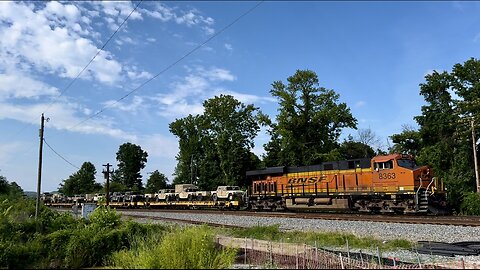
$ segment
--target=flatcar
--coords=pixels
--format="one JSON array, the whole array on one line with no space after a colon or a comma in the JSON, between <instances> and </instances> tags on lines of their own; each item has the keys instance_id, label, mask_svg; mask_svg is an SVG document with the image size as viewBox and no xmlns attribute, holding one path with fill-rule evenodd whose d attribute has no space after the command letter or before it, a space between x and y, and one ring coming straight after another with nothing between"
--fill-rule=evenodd
<instances>
[{"instance_id":1,"label":"flatcar","mask_svg":"<svg viewBox=\"0 0 480 270\"><path fill-rule=\"evenodd\" d=\"M436 214L446 212L446 192L442 180L434 176L431 167L416 165L411 155L399 154L391 154L367 159L357 159L322 163L318 165L291 167L271 167L259 170L246 171L247 182L251 183L248 194L249 207L255 210L342 210L364 212L387 213L432 213Z\"/></svg>"}]
</instances>

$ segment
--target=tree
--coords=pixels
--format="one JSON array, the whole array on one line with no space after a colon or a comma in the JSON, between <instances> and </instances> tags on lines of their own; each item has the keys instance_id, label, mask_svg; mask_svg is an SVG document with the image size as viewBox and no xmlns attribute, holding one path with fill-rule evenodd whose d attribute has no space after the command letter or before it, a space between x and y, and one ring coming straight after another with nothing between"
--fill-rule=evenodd
<instances>
[{"instance_id":1,"label":"tree","mask_svg":"<svg viewBox=\"0 0 480 270\"><path fill-rule=\"evenodd\" d=\"M125 143L120 145L119 149L116 154L116 159L118 162L117 168L118 178L111 181L119 181L123 184L128 188L137 191L142 190L143 187L142 182L142 176L139 171L144 168L147 161L148 153L139 146L131 143Z\"/></svg>"},{"instance_id":2,"label":"tree","mask_svg":"<svg viewBox=\"0 0 480 270\"><path fill-rule=\"evenodd\" d=\"M267 159L281 158L277 164L286 166L318 164L323 161L338 157L338 152L335 151L338 146L338 141L342 128L356 128L357 121L352 115L346 104L338 102L340 96L333 90L320 87L317 75L311 70L297 70L295 74L287 79L287 85L280 81L274 81L270 93L279 100L279 113L276 118L276 126L273 131L279 133L272 137L272 143L267 150ZM280 156L276 149L280 145Z\"/></svg>"},{"instance_id":3,"label":"tree","mask_svg":"<svg viewBox=\"0 0 480 270\"><path fill-rule=\"evenodd\" d=\"M97 192L101 190L102 188L101 184L96 183L95 180L96 169L94 165L90 162L84 162L79 170L71 175L68 179L64 180L60 185L59 192L64 194L68 196L72 196L76 194L85 194Z\"/></svg>"},{"instance_id":4,"label":"tree","mask_svg":"<svg viewBox=\"0 0 480 270\"><path fill-rule=\"evenodd\" d=\"M401 134L395 134L390 137L394 145L390 148L390 153L399 153L410 154L416 157L421 149L422 142L420 133L412 127L407 125L403 125Z\"/></svg>"},{"instance_id":5,"label":"tree","mask_svg":"<svg viewBox=\"0 0 480 270\"><path fill-rule=\"evenodd\" d=\"M148 193L154 193L161 189L165 189L167 187L167 183L168 179L165 175L161 173L157 170L153 171L147 181L145 192Z\"/></svg>"},{"instance_id":6,"label":"tree","mask_svg":"<svg viewBox=\"0 0 480 270\"><path fill-rule=\"evenodd\" d=\"M189 115L186 117L181 119L177 119L169 125L170 132L179 138L179 148L180 150L176 157L178 162L175 169L176 178L174 179L174 183L193 183L199 177L199 173L198 173L201 160L204 158L205 152L204 148L209 146L203 144L205 140L203 122L202 116L197 116Z\"/></svg>"},{"instance_id":7,"label":"tree","mask_svg":"<svg viewBox=\"0 0 480 270\"><path fill-rule=\"evenodd\" d=\"M6 177L0 175L0 194L8 194L10 190L9 184L6 178Z\"/></svg>"},{"instance_id":8,"label":"tree","mask_svg":"<svg viewBox=\"0 0 480 270\"><path fill-rule=\"evenodd\" d=\"M245 171L257 168L251 166L258 166L258 157L254 158L250 151L254 145L253 140L259 131L261 119L265 117L259 110L252 105L245 105L229 95L220 95L203 102L204 114L195 116L190 115L181 119L177 119L169 125L171 133L179 138L179 145L180 151L176 157L178 162L175 171L174 184L185 183L195 183L202 189L214 189L219 185L243 185Z\"/></svg>"},{"instance_id":9,"label":"tree","mask_svg":"<svg viewBox=\"0 0 480 270\"><path fill-rule=\"evenodd\" d=\"M251 105L246 105L237 100L233 96L227 95L221 95L205 101L203 105L205 110L204 117L208 136L214 139L217 153L220 161L220 168L223 174L223 183L227 185L238 185L244 180L245 170L244 161L250 161L250 151L254 146L254 139L260 130L259 119L256 117L262 117L262 115L258 115L259 109Z\"/></svg>"},{"instance_id":10,"label":"tree","mask_svg":"<svg viewBox=\"0 0 480 270\"><path fill-rule=\"evenodd\" d=\"M350 136L349 135L348 139L343 142L338 149L339 152L341 156L341 160L357 159L362 158L371 158L375 156L375 152L372 147L362 142L354 141L352 137Z\"/></svg>"},{"instance_id":11,"label":"tree","mask_svg":"<svg viewBox=\"0 0 480 270\"><path fill-rule=\"evenodd\" d=\"M480 61L472 58L461 64L455 64L451 72L444 71L440 73L436 71L425 76L425 83L420 84L420 93L424 98L427 104L422 107L422 114L414 118L419 125L420 149L418 156L419 163L430 164L438 176L444 179L449 192L449 200L457 211L465 193L474 190L475 183L472 140L470 134L469 120L473 118L478 120L480 111ZM453 99L452 94L457 95L458 99Z\"/></svg>"}]
</instances>

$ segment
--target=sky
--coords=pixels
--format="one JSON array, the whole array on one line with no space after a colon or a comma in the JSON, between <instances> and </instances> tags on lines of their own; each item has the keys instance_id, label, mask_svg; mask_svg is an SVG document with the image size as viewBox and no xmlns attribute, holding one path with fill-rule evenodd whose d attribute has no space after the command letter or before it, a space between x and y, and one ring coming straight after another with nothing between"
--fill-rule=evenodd
<instances>
[{"instance_id":1,"label":"sky","mask_svg":"<svg viewBox=\"0 0 480 270\"><path fill-rule=\"evenodd\" d=\"M103 183L102 165L109 163L116 169L116 153L120 145L127 142L137 144L149 154L146 165L142 172L144 185L150 171L158 170L172 180L178 152L178 139L169 132L168 124L187 115L202 113L202 101L223 94L229 94L246 104L253 104L274 119L279 105L270 93L273 81L285 81L298 70L310 69L318 75L320 86L334 90L347 105L358 122L358 129L371 129L386 147L388 136L401 132L404 125L416 127L415 116L420 115L424 100L419 94L419 84L425 82L424 76L435 71L450 71L454 64L478 57L480 50L480 2L354 1L270 1L266 2L244 1L143 1L16 2L0 1L0 173L11 182L15 181L26 191L36 191L39 155L39 133L41 113L49 120L45 124L42 173L41 192L54 191L86 161L93 163L97 171L97 182ZM269 137L263 130L255 140L254 154L261 155ZM343 130L342 137L358 135L356 130Z\"/></svg>"}]
</instances>

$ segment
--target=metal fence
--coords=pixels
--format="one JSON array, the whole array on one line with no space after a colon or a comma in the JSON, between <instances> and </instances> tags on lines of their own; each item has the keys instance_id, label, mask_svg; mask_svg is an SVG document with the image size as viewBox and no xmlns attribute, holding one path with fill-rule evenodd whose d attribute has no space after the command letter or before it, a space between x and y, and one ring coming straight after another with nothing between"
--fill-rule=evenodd
<instances>
[{"instance_id":1,"label":"metal fence","mask_svg":"<svg viewBox=\"0 0 480 270\"><path fill-rule=\"evenodd\" d=\"M220 246L231 247L236 247L239 251L237 263L250 267L286 269L480 269L480 264L467 263L461 258L455 261L432 263L404 263L395 258L382 258L379 254L376 256L361 253L337 252L328 251L314 246L303 245L287 243L281 243L249 239L245 239L222 237L218 237L217 242Z\"/></svg>"}]
</instances>

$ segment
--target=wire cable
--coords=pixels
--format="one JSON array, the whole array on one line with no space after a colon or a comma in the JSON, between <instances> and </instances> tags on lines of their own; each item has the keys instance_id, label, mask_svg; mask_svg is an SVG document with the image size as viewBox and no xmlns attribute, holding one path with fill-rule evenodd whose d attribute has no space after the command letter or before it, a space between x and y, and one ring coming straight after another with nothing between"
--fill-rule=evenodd
<instances>
[{"instance_id":1,"label":"wire cable","mask_svg":"<svg viewBox=\"0 0 480 270\"><path fill-rule=\"evenodd\" d=\"M198 45L193 49L184 55L174 62L169 65L154 76L141 84L114 102L105 106L95 113L83 120L78 123L67 129L72 129L76 127L97 116L102 113L107 109L117 104L150 82L162 74L167 71L187 57L192 54L213 39L222 33L233 25L238 21L250 13L265 1L261 1L242 14L234 20L229 24L216 33L211 36L202 43Z\"/></svg>"},{"instance_id":2,"label":"wire cable","mask_svg":"<svg viewBox=\"0 0 480 270\"><path fill-rule=\"evenodd\" d=\"M79 169L81 168L77 166L72 163L65 158L56 151L49 145L45 139L44 137L43 141L48 147L51 150L59 157L65 161L67 163L73 167L77 169Z\"/></svg>"},{"instance_id":3,"label":"wire cable","mask_svg":"<svg viewBox=\"0 0 480 270\"><path fill-rule=\"evenodd\" d=\"M97 52L87 64L76 76L73 80L71 80L67 86L61 91L59 95L54 98L49 104L43 113L47 112L52 106L55 102L59 98L66 93L66 92L88 67L104 49L122 27L127 21L134 12L136 11L140 4L143 0L140 0L134 8L112 34L108 39ZM12 137L15 137L19 134L25 129L28 124L29 123L25 123L23 127L17 132L12 135Z\"/></svg>"}]
</instances>

